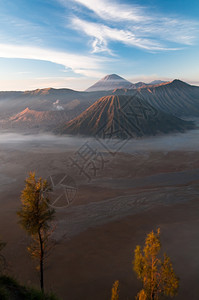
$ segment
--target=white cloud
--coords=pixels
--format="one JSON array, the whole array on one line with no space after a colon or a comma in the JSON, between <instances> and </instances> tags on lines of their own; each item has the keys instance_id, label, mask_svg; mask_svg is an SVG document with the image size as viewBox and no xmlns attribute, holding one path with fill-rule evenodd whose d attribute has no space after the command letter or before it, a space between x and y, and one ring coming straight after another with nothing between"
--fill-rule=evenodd
<instances>
[{"instance_id":1,"label":"white cloud","mask_svg":"<svg viewBox=\"0 0 199 300\"><path fill-rule=\"evenodd\" d=\"M90 10L95 12L100 18L107 20L116 22L121 21L126 21L126 20L139 22L145 20L150 19L149 16L143 15L143 11L144 9L137 5L133 5L117 4L116 2L104 0L73 0L76 2L86 7ZM60 3L67 5L68 0L59 0Z\"/></svg>"},{"instance_id":2,"label":"white cloud","mask_svg":"<svg viewBox=\"0 0 199 300\"><path fill-rule=\"evenodd\" d=\"M81 31L94 38L92 45L92 52L108 52L109 54L113 54L108 44L109 41L118 41L127 45L138 47L151 51L174 50L182 49L175 45L179 44L186 45L192 45L199 33L199 22L182 18L181 16L164 15L163 13L153 13L149 7L144 7L140 5L126 4L122 4L116 1L106 0L73 0L78 4L87 9L91 10L98 18L98 22L95 23L83 20L78 17L73 17L72 27L74 24L76 29L80 32ZM68 0L57 0L67 6L68 4ZM175 44L174 46L171 46L171 42ZM89 12L84 11L85 14Z\"/></svg>"},{"instance_id":3,"label":"white cloud","mask_svg":"<svg viewBox=\"0 0 199 300\"><path fill-rule=\"evenodd\" d=\"M39 78L32 78L26 79L28 78L18 79L1 79L1 84L0 89L6 91L17 91L32 90L46 88L68 88L81 91L86 89L90 86L96 82L96 79L89 79L85 77L84 78L70 77L63 78L63 77L43 77ZM106 74L102 74L104 75L100 77L102 77Z\"/></svg>"},{"instance_id":4,"label":"white cloud","mask_svg":"<svg viewBox=\"0 0 199 300\"><path fill-rule=\"evenodd\" d=\"M112 28L102 24L88 22L77 18L73 18L72 22L72 26L78 30L82 31L89 36L95 38L92 44L93 50L92 52L98 52L107 51L111 53L110 49L108 49L108 41L118 41L129 46L133 46L152 51L155 50L159 51L160 50L176 50L176 48L169 48L163 46L155 40L146 38L142 38L135 34L131 30L127 30Z\"/></svg>"},{"instance_id":5,"label":"white cloud","mask_svg":"<svg viewBox=\"0 0 199 300\"><path fill-rule=\"evenodd\" d=\"M187 20L180 18L179 19L166 17L157 18L159 17L154 17L152 22L141 24L137 24L132 26L131 29L136 33L139 35L147 37L155 36L158 39L174 42L179 44L188 45L192 45L196 39L198 35L199 31L199 23L195 21Z\"/></svg>"},{"instance_id":6,"label":"white cloud","mask_svg":"<svg viewBox=\"0 0 199 300\"><path fill-rule=\"evenodd\" d=\"M8 44L0 44L0 57L5 58L12 58L31 59L47 61L62 65L73 70L75 73L84 75L88 76L92 75L94 77L101 77L104 73L100 72L101 66L102 68L102 63L106 61L106 59L101 57L102 58L91 56L87 56L52 50L48 49L44 49L37 47L23 46Z\"/></svg>"}]
</instances>

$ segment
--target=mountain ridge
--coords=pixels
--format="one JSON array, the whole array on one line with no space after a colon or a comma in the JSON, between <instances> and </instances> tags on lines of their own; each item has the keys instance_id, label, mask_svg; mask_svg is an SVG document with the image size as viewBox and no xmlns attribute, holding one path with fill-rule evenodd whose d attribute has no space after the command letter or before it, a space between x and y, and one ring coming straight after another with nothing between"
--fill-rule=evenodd
<instances>
[{"instance_id":1,"label":"mountain ridge","mask_svg":"<svg viewBox=\"0 0 199 300\"><path fill-rule=\"evenodd\" d=\"M104 133L107 132L109 136L111 132L116 134L112 137L124 139L141 137L160 134L165 134L171 132L182 132L188 129L194 128L193 122L187 122L173 116L157 110L146 101L136 95L132 96L118 95L109 95L99 99L92 105L77 117L67 123L62 127L56 129L57 133L88 136L93 136L101 138L105 138Z\"/></svg>"},{"instance_id":2,"label":"mountain ridge","mask_svg":"<svg viewBox=\"0 0 199 300\"><path fill-rule=\"evenodd\" d=\"M199 87L188 84L176 78L175 80L154 85L141 86L137 89L117 88L111 91L85 92L77 91L69 89L56 89L52 88L38 89L32 91L20 92L21 91L13 92L0 92L0 120L1 124L5 124L8 119L24 111L27 107L31 110L40 111L47 111L62 110L64 113L67 120L70 120L78 116L98 99L110 95L121 95L132 96L138 93L141 98L146 100L150 104L157 109L169 114L172 114L177 117L184 118L199 117Z\"/></svg>"},{"instance_id":3,"label":"mountain ridge","mask_svg":"<svg viewBox=\"0 0 199 300\"><path fill-rule=\"evenodd\" d=\"M0 120L1 127L5 129L9 128L22 130L29 129L47 130L52 129L59 124L69 121L69 119L68 115L65 111L61 110L47 111L38 111L30 109L27 107L22 111L4 120Z\"/></svg>"},{"instance_id":4,"label":"mountain ridge","mask_svg":"<svg viewBox=\"0 0 199 300\"><path fill-rule=\"evenodd\" d=\"M116 74L109 74L99 80L94 84L85 90L85 91L89 92L94 91L109 91L122 88L131 89L136 89L142 87L153 85L158 85L163 83L167 83L167 81L157 80L155 80L149 83L141 82L133 83L120 76Z\"/></svg>"}]
</instances>

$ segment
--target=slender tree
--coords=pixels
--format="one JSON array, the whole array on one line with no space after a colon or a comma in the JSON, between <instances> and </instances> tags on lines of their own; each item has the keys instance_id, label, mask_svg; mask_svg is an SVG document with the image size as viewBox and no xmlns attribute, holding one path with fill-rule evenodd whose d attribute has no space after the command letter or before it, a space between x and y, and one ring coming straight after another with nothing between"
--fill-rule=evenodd
<instances>
[{"instance_id":1,"label":"slender tree","mask_svg":"<svg viewBox=\"0 0 199 300\"><path fill-rule=\"evenodd\" d=\"M0 272L1 274L4 269L6 265L6 261L4 255L2 253L3 248L5 247L6 243L5 243L1 241L0 242Z\"/></svg>"},{"instance_id":2,"label":"slender tree","mask_svg":"<svg viewBox=\"0 0 199 300\"><path fill-rule=\"evenodd\" d=\"M160 229L158 229L156 233L152 232L147 235L145 242L145 246L142 251L140 246L137 246L135 250L135 254L133 262L134 271L137 273L137 277L142 281L143 285L143 295L139 293L137 296L137 299L155 300L159 299L160 295L164 295L172 297L177 294L179 284L179 280L176 276L174 272L172 264L169 257L165 253L162 261L159 254L161 248L160 237Z\"/></svg>"},{"instance_id":3,"label":"slender tree","mask_svg":"<svg viewBox=\"0 0 199 300\"><path fill-rule=\"evenodd\" d=\"M119 280L115 281L112 287L112 291L111 300L119 300L119 281L117 281Z\"/></svg>"},{"instance_id":4,"label":"slender tree","mask_svg":"<svg viewBox=\"0 0 199 300\"><path fill-rule=\"evenodd\" d=\"M52 222L55 214L55 210L50 207L50 202L48 197L48 193L50 189L47 181L41 178L36 179L34 172L30 172L28 177L25 181L25 187L21 195L21 208L17 213L20 219L19 222L26 231L32 238L32 242L28 249L31 255L39 260L40 282L40 286L42 291L44 291L44 260L48 252L48 246L49 238L52 232Z\"/></svg>"}]
</instances>

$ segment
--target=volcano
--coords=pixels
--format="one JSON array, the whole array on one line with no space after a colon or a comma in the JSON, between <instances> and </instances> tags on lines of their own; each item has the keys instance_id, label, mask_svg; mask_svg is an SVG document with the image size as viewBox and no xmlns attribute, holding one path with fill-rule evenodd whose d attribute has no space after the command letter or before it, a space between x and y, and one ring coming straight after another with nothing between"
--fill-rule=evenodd
<instances>
[{"instance_id":1,"label":"volcano","mask_svg":"<svg viewBox=\"0 0 199 300\"><path fill-rule=\"evenodd\" d=\"M112 74L108 75L103 78L87 89L86 92L103 91L109 91L120 88L124 88L129 89L134 88L134 84L121 77L116 74Z\"/></svg>"},{"instance_id":2,"label":"volcano","mask_svg":"<svg viewBox=\"0 0 199 300\"><path fill-rule=\"evenodd\" d=\"M162 83L166 83L166 82L159 80L154 81L148 84L141 82L133 83L116 74L109 74L111 75L107 75L103 78L87 89L86 92L106 91L112 91L118 89L127 89L129 90L141 88L149 86L154 86L158 85Z\"/></svg>"},{"instance_id":3,"label":"volcano","mask_svg":"<svg viewBox=\"0 0 199 300\"><path fill-rule=\"evenodd\" d=\"M114 95L106 96L101 98L77 117L67 123L57 131L57 133L77 135L92 136L100 138L117 138L124 139L141 137L160 134L165 134L171 132L184 132L185 130L194 128L194 123L185 121L173 116L160 111L155 108L142 98L137 94L133 96L119 95Z\"/></svg>"},{"instance_id":4,"label":"volcano","mask_svg":"<svg viewBox=\"0 0 199 300\"><path fill-rule=\"evenodd\" d=\"M172 114L178 117L199 117L199 87L190 85L180 80L175 79L172 82L160 84L159 86L153 87L154 86L139 89L139 92L142 97L147 100L150 104L158 109L170 114Z\"/></svg>"},{"instance_id":5,"label":"volcano","mask_svg":"<svg viewBox=\"0 0 199 300\"><path fill-rule=\"evenodd\" d=\"M26 109L19 113L11 117L7 120L7 124L11 124L12 126L10 127L15 128L23 129L32 128L50 128L58 125L69 120L67 114L63 111L41 111L31 110L27 107ZM6 123L5 126L6 128Z\"/></svg>"}]
</instances>

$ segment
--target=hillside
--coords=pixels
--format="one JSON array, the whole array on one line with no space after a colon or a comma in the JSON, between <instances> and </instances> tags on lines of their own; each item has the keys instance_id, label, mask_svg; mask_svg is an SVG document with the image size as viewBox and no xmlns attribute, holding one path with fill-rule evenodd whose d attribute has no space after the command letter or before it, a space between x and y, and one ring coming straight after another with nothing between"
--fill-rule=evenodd
<instances>
[{"instance_id":1,"label":"hillside","mask_svg":"<svg viewBox=\"0 0 199 300\"><path fill-rule=\"evenodd\" d=\"M35 128L42 129L48 129L52 128L69 120L68 115L65 111L61 110L47 111L41 111L31 110L27 107L26 109L19 113L7 119L3 120L0 121L1 126L5 129L7 128L18 129L31 129Z\"/></svg>"},{"instance_id":2,"label":"hillside","mask_svg":"<svg viewBox=\"0 0 199 300\"><path fill-rule=\"evenodd\" d=\"M75 118L87 109L100 98L110 95L119 95L132 96L136 94L157 109L163 112L182 118L186 118L199 117L199 87L190 85L179 80L175 80L171 82L155 82L157 85L146 85L142 82L135 84L133 88L129 88L129 81L127 87L128 88L116 88L110 91L79 92L69 89L56 89L48 88L22 92L0 92L0 127L4 129L36 128L49 129L53 128L57 125L64 123ZM110 74L107 80L109 82L110 78ZM118 76L113 74L113 77ZM28 106L29 111L26 110Z\"/></svg>"},{"instance_id":3,"label":"hillside","mask_svg":"<svg viewBox=\"0 0 199 300\"><path fill-rule=\"evenodd\" d=\"M42 294L41 291L37 290L34 288L27 287L20 285L17 281L10 277L6 276L1 276L0 279L0 299L3 300L28 300L32 299L37 300L58 300L57 296L52 295Z\"/></svg>"},{"instance_id":4,"label":"hillside","mask_svg":"<svg viewBox=\"0 0 199 300\"><path fill-rule=\"evenodd\" d=\"M139 89L138 91L141 95L145 99L152 105L158 109L176 116L183 117L188 117L192 116L199 117L199 87L190 85L186 83L179 80L175 80L171 82L166 84L161 84L156 87L150 87Z\"/></svg>"},{"instance_id":5,"label":"hillside","mask_svg":"<svg viewBox=\"0 0 199 300\"><path fill-rule=\"evenodd\" d=\"M62 133L78 135L93 136L104 138L112 137L126 139L167 133L172 132L183 132L183 131L194 127L192 122L186 122L180 119L157 110L146 101L136 96L112 95L103 97L96 102L80 115L55 131L58 133Z\"/></svg>"},{"instance_id":6,"label":"hillside","mask_svg":"<svg viewBox=\"0 0 199 300\"><path fill-rule=\"evenodd\" d=\"M166 82L160 83L154 86L154 85L143 86L135 90L127 89L115 89L111 94L118 95L134 95L137 93L140 97L145 99L150 104L154 107L166 113L172 114L178 117L199 117L199 86L193 86L179 80L175 80L171 82Z\"/></svg>"},{"instance_id":7,"label":"hillside","mask_svg":"<svg viewBox=\"0 0 199 300\"><path fill-rule=\"evenodd\" d=\"M89 93L85 92L81 92L68 89L58 89L46 88L44 89L39 89L31 91L19 92L0 92L0 118L7 118L12 116L24 110L25 110L28 106L30 110L43 111L50 111L60 107L67 112L69 118L72 119L83 111L87 108L99 98L107 94L107 92L93 92Z\"/></svg>"}]
</instances>

